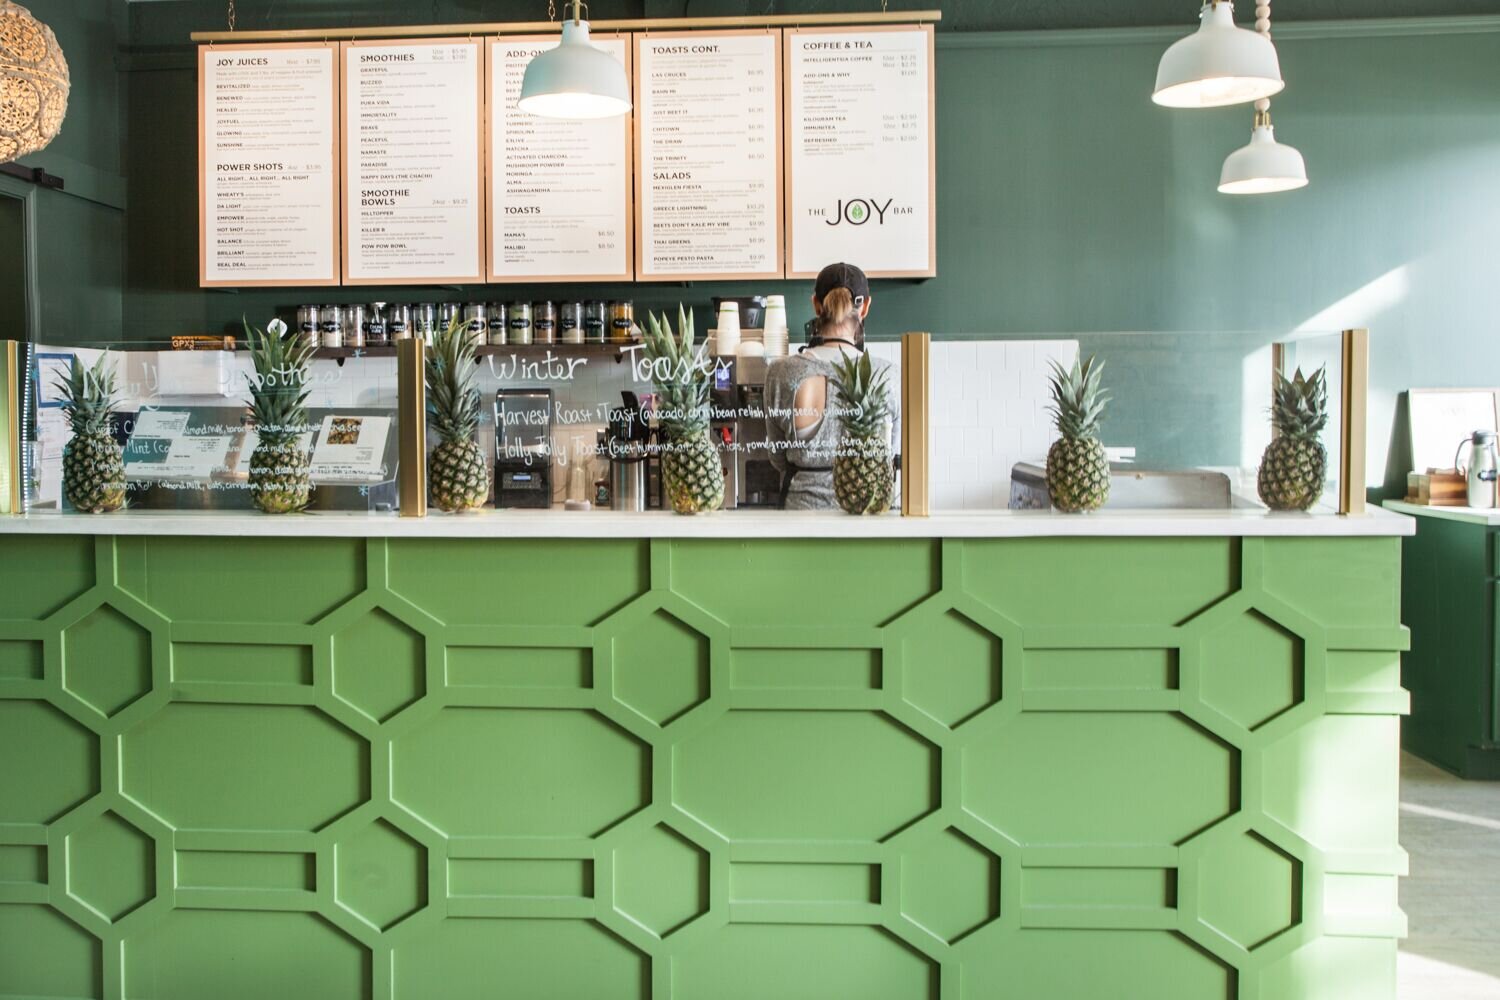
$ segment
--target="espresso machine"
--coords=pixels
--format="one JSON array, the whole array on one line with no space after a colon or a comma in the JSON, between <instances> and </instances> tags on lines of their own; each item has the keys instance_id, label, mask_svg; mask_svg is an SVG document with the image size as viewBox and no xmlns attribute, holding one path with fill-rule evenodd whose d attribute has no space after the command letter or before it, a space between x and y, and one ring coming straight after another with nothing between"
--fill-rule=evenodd
<instances>
[{"instance_id":1,"label":"espresso machine","mask_svg":"<svg viewBox=\"0 0 1500 1000\"><path fill-rule=\"evenodd\" d=\"M496 456L495 465L495 507L500 508L551 508L553 495L552 480L553 463L552 438L553 392L549 389L498 389L494 404Z\"/></svg>"},{"instance_id":2,"label":"espresso machine","mask_svg":"<svg viewBox=\"0 0 1500 1000\"><path fill-rule=\"evenodd\" d=\"M780 499L780 477L770 462L765 411L765 389L767 361L764 357L718 357L711 399L711 433L723 453L726 475L725 508L777 507Z\"/></svg>"}]
</instances>

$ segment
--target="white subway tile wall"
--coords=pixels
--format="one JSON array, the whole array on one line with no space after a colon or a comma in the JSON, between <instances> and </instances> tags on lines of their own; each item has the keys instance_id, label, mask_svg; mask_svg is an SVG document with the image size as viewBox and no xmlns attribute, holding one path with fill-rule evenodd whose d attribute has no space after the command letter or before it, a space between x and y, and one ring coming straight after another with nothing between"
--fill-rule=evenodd
<instances>
[{"instance_id":1,"label":"white subway tile wall","mask_svg":"<svg viewBox=\"0 0 1500 1000\"><path fill-rule=\"evenodd\" d=\"M1004 341L932 342L930 355L932 446L930 497L932 510L975 510L1005 508L1009 504L1011 468L1018 462L1042 460L1056 435L1048 412L1050 360L1071 367L1080 347L1074 339L1039 341ZM870 353L893 364L892 386L900 386L900 343L884 342L870 345Z\"/></svg>"}]
</instances>

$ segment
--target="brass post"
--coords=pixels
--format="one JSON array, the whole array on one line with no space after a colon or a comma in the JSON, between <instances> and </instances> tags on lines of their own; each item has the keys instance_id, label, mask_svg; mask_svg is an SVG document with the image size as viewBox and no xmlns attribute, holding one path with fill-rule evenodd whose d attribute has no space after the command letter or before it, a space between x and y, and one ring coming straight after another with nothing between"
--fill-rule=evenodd
<instances>
[{"instance_id":1,"label":"brass post","mask_svg":"<svg viewBox=\"0 0 1500 1000\"><path fill-rule=\"evenodd\" d=\"M1278 378L1285 375L1286 367L1286 353L1287 345L1282 342L1276 342L1271 345L1271 378L1272 406L1274 412L1275 395ZM1273 420L1272 425L1272 435L1274 441L1278 434Z\"/></svg>"},{"instance_id":2,"label":"brass post","mask_svg":"<svg viewBox=\"0 0 1500 1000\"><path fill-rule=\"evenodd\" d=\"M18 515L24 513L24 488L21 431L26 417L22 389L26 381L20 370L22 356L21 345L14 341L0 341L0 515Z\"/></svg>"},{"instance_id":3,"label":"brass post","mask_svg":"<svg viewBox=\"0 0 1500 1000\"><path fill-rule=\"evenodd\" d=\"M425 517L427 513L426 422L425 379L425 341L418 336L397 340L399 447L398 486L400 515L404 517Z\"/></svg>"},{"instance_id":4,"label":"brass post","mask_svg":"<svg viewBox=\"0 0 1500 1000\"><path fill-rule=\"evenodd\" d=\"M1364 515L1366 510L1367 417L1368 409L1369 335L1368 329L1353 329L1342 332L1341 373L1341 433L1340 448L1339 513L1345 515Z\"/></svg>"},{"instance_id":5,"label":"brass post","mask_svg":"<svg viewBox=\"0 0 1500 1000\"><path fill-rule=\"evenodd\" d=\"M902 338L901 448L902 462L902 516L930 517L930 333L906 333Z\"/></svg>"}]
</instances>

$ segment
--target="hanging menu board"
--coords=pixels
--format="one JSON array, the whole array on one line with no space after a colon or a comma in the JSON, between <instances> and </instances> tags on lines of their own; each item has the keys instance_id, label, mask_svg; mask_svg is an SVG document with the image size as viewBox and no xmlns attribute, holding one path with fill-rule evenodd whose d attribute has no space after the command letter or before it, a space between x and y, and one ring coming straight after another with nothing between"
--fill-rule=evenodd
<instances>
[{"instance_id":1,"label":"hanging menu board","mask_svg":"<svg viewBox=\"0 0 1500 1000\"><path fill-rule=\"evenodd\" d=\"M638 281L781 278L784 272L782 246L780 32L752 31L637 34L635 96L637 123L636 176Z\"/></svg>"},{"instance_id":2,"label":"hanging menu board","mask_svg":"<svg viewBox=\"0 0 1500 1000\"><path fill-rule=\"evenodd\" d=\"M537 117L517 108L526 67L534 56L558 45L556 36L492 38L488 45L489 164L488 195L489 281L498 282L550 280L631 281L634 219L631 207L631 117L627 115L599 120L569 120ZM619 59L629 73L632 52L625 37L593 36L592 44Z\"/></svg>"},{"instance_id":3,"label":"hanging menu board","mask_svg":"<svg viewBox=\"0 0 1500 1000\"><path fill-rule=\"evenodd\" d=\"M829 262L846 260L861 266L871 277L930 277L936 275L933 32L931 26L786 31L787 226L789 237L789 278L813 277Z\"/></svg>"},{"instance_id":4,"label":"hanging menu board","mask_svg":"<svg viewBox=\"0 0 1500 1000\"><path fill-rule=\"evenodd\" d=\"M338 284L340 274L338 204L338 46L332 43L209 46L199 48L199 208L200 286L322 286Z\"/></svg>"},{"instance_id":5,"label":"hanging menu board","mask_svg":"<svg viewBox=\"0 0 1500 1000\"><path fill-rule=\"evenodd\" d=\"M343 158L344 162L344 283L349 285L482 283L485 279L483 185L483 76L480 42L463 38L406 42L344 42Z\"/></svg>"}]
</instances>

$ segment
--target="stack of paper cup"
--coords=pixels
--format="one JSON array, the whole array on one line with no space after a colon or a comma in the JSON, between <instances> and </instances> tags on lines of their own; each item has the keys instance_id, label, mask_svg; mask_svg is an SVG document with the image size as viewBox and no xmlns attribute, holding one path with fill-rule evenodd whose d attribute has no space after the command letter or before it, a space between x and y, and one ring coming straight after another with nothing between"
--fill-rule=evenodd
<instances>
[{"instance_id":1,"label":"stack of paper cup","mask_svg":"<svg viewBox=\"0 0 1500 1000\"><path fill-rule=\"evenodd\" d=\"M765 351L768 356L787 356L789 349L789 338L785 298L781 295L768 296L764 322L763 340L765 345Z\"/></svg>"},{"instance_id":2,"label":"stack of paper cup","mask_svg":"<svg viewBox=\"0 0 1500 1000\"><path fill-rule=\"evenodd\" d=\"M714 352L718 356L736 356L741 340L741 329L738 303L730 302L722 302L718 316Z\"/></svg>"}]
</instances>

